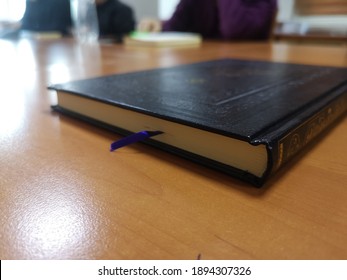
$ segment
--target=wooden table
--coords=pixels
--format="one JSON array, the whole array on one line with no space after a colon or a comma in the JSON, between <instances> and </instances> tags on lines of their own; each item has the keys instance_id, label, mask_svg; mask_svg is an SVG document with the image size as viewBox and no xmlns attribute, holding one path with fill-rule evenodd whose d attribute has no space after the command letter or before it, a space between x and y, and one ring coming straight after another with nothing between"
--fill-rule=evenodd
<instances>
[{"instance_id":1,"label":"wooden table","mask_svg":"<svg viewBox=\"0 0 347 280\"><path fill-rule=\"evenodd\" d=\"M142 144L136 144L113 153L108 152L109 144L120 136L73 119L51 112L50 106L56 99L54 93L47 90L46 85L82 78L154 68L226 57L248 59L255 59L323 65L347 66L347 49L342 47L313 46L278 43L230 43L206 42L199 48L177 49L155 49L127 48L121 45L79 46L70 39L39 41L21 39L14 41L0 40L0 226L0 259L195 259L199 256L203 259L347 259L347 121L343 120L312 148L291 163L264 188L257 189L225 175L164 152Z\"/></svg>"},{"instance_id":2,"label":"wooden table","mask_svg":"<svg viewBox=\"0 0 347 280\"><path fill-rule=\"evenodd\" d=\"M341 44L346 46L347 42L347 36L340 36L318 35L312 35L290 34L283 34L277 33L273 35L273 39L280 41L287 41L288 43L293 42L297 44L298 43L305 43L314 44L312 43L321 44Z\"/></svg>"},{"instance_id":3,"label":"wooden table","mask_svg":"<svg viewBox=\"0 0 347 280\"><path fill-rule=\"evenodd\" d=\"M313 44L311 43L322 44L338 44L342 45L347 46L347 34L345 30L336 29L324 27L320 28L307 26L309 27L306 30L306 26L299 23L277 23L274 29L273 34L273 39L278 40L289 42L302 43L306 43ZM288 26L290 30L288 30Z\"/></svg>"}]
</instances>

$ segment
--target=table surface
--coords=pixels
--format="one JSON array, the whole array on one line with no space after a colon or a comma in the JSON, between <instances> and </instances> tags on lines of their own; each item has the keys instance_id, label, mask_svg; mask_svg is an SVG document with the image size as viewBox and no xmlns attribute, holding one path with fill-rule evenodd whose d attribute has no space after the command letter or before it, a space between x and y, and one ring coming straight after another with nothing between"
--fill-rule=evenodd
<instances>
[{"instance_id":1,"label":"table surface","mask_svg":"<svg viewBox=\"0 0 347 280\"><path fill-rule=\"evenodd\" d=\"M225 57L347 67L347 46L316 46L266 42L256 43L205 42L199 48L130 48L118 44L78 45L72 39L40 40L19 39L15 40L0 40L0 154L0 259L195 259L199 257L203 259L347 259L347 123L345 118L332 128L323 138L288 165L263 188L258 189L215 171L140 143L122 149L115 153L108 152L109 144L120 136L82 122L51 112L50 105L56 102L56 95L46 89L47 85L83 78L170 66Z\"/></svg>"}]
</instances>

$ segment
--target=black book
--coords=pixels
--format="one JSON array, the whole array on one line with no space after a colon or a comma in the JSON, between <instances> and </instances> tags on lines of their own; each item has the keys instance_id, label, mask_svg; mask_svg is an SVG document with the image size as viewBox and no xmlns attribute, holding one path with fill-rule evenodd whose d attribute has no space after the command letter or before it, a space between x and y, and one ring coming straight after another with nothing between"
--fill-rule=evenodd
<instances>
[{"instance_id":1,"label":"black book","mask_svg":"<svg viewBox=\"0 0 347 280\"><path fill-rule=\"evenodd\" d=\"M56 110L113 130L119 133L128 134L140 131L159 131L164 132L152 138L146 142L161 148L230 174L255 185L260 186L283 165L337 119L342 118L347 110L347 68L327 67L259 61L223 59L192 64L81 80L48 87L57 91L58 104L52 107Z\"/></svg>"}]
</instances>

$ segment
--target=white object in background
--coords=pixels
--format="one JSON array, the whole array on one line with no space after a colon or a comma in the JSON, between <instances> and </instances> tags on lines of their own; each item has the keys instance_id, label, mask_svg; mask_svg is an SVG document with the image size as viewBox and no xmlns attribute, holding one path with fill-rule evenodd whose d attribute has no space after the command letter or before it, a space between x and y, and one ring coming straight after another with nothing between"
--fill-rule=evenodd
<instances>
[{"instance_id":1,"label":"white object in background","mask_svg":"<svg viewBox=\"0 0 347 280\"><path fill-rule=\"evenodd\" d=\"M25 0L0 0L0 22L19 22L21 19L23 17L26 5Z\"/></svg>"}]
</instances>

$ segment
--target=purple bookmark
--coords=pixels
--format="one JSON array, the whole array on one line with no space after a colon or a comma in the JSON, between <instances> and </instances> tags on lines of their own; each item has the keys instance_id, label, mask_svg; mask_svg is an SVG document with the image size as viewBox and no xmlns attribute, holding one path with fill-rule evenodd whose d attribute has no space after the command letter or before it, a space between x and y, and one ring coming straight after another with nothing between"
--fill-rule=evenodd
<instances>
[{"instance_id":1,"label":"purple bookmark","mask_svg":"<svg viewBox=\"0 0 347 280\"><path fill-rule=\"evenodd\" d=\"M120 148L131 144L137 142L142 141L146 139L163 133L164 132L158 131L140 131L142 132L135 133L112 143L110 147L110 151L112 152Z\"/></svg>"}]
</instances>

